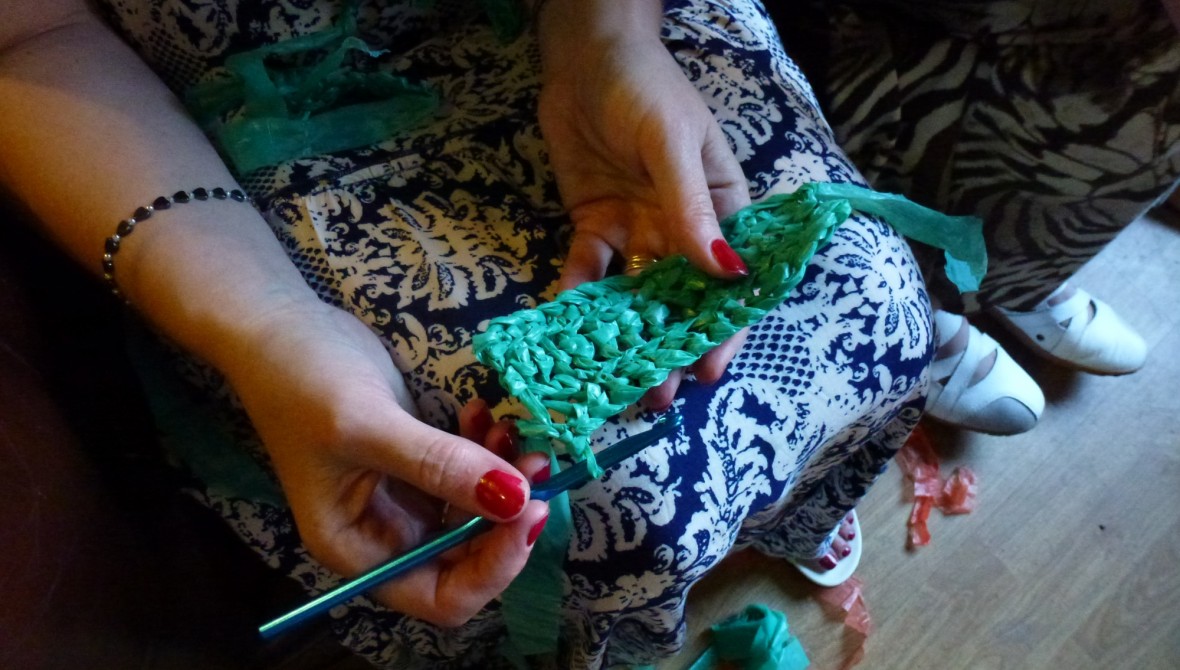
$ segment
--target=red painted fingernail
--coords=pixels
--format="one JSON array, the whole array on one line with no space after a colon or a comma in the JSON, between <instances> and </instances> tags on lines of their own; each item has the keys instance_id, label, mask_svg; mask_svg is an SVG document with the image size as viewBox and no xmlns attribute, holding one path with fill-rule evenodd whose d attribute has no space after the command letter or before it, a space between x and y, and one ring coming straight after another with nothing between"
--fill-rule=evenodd
<instances>
[{"instance_id":1,"label":"red painted fingernail","mask_svg":"<svg viewBox=\"0 0 1180 670\"><path fill-rule=\"evenodd\" d=\"M488 448L499 457L507 461L513 461L519 453L519 446L518 431L514 425L510 425L505 429L500 431L493 441L489 443Z\"/></svg>"},{"instance_id":2,"label":"red painted fingernail","mask_svg":"<svg viewBox=\"0 0 1180 670\"><path fill-rule=\"evenodd\" d=\"M475 488L476 498L482 508L489 511L492 515L503 518L513 517L521 511L526 501L523 483L519 478L509 473L498 470L490 470L480 479Z\"/></svg>"},{"instance_id":3,"label":"red painted fingernail","mask_svg":"<svg viewBox=\"0 0 1180 670\"><path fill-rule=\"evenodd\" d=\"M490 410L486 402L480 399L475 399L466 404L460 413L461 419L466 417L466 421L461 420L460 424L462 437L477 442L483 442L487 433L493 425L493 418Z\"/></svg>"},{"instance_id":4,"label":"red painted fingernail","mask_svg":"<svg viewBox=\"0 0 1180 670\"><path fill-rule=\"evenodd\" d=\"M545 465L531 477L531 483L536 484L542 483L550 479L551 475L551 470L549 465Z\"/></svg>"},{"instance_id":5,"label":"red painted fingernail","mask_svg":"<svg viewBox=\"0 0 1180 670\"><path fill-rule=\"evenodd\" d=\"M481 407L473 419L473 424L472 429L475 434L482 437L491 427L493 423L493 419L489 406L484 402L480 402Z\"/></svg>"},{"instance_id":6,"label":"red painted fingernail","mask_svg":"<svg viewBox=\"0 0 1180 670\"><path fill-rule=\"evenodd\" d=\"M529 532L527 539L527 543L529 546L533 545L540 535L548 519L548 513L546 516L533 525Z\"/></svg>"},{"instance_id":7,"label":"red painted fingernail","mask_svg":"<svg viewBox=\"0 0 1180 670\"><path fill-rule=\"evenodd\" d=\"M503 436L500 440L500 448L504 453L515 454L519 452L519 431L513 423L503 434Z\"/></svg>"},{"instance_id":8,"label":"red painted fingernail","mask_svg":"<svg viewBox=\"0 0 1180 670\"><path fill-rule=\"evenodd\" d=\"M718 238L711 243L711 250L714 257L723 270L729 273L744 276L748 275L749 271L746 265L742 259L737 253L724 239Z\"/></svg>"}]
</instances>

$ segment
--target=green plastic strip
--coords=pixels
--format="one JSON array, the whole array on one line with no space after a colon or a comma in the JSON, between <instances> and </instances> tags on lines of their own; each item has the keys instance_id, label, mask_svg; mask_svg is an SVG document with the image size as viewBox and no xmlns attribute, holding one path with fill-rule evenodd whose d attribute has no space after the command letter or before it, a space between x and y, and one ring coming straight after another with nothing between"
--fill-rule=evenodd
<instances>
[{"instance_id":1,"label":"green plastic strip","mask_svg":"<svg viewBox=\"0 0 1180 670\"><path fill-rule=\"evenodd\" d=\"M552 302L491 320L485 331L476 335L473 344L477 359L498 373L500 383L531 415L517 422L522 436L561 443L576 459L589 461L598 475L589 438L596 429L666 379L671 370L687 365L780 305L802 278L809 260L856 207L878 214L914 238L946 249L954 262L953 271L966 286L977 286L986 265L980 222L962 217L946 217L902 198L854 186L811 183L790 194L778 195L747 207L721 222L723 234L751 270L747 277L731 281L716 279L691 266L682 255L664 258L636 276L616 275L560 293Z\"/></svg>"},{"instance_id":2,"label":"green plastic strip","mask_svg":"<svg viewBox=\"0 0 1180 670\"><path fill-rule=\"evenodd\" d=\"M851 184L817 183L816 188L817 197L847 200L854 210L879 216L906 237L944 250L946 259L946 274L961 292L977 291L986 269L987 259L982 229L982 219L968 216L949 216L915 203L899 195L874 192Z\"/></svg>"},{"instance_id":3,"label":"green plastic strip","mask_svg":"<svg viewBox=\"0 0 1180 670\"><path fill-rule=\"evenodd\" d=\"M549 517L541 534L534 545L526 566L501 596L501 610L508 633L506 656L516 658L551 654L557 650L560 630L564 588L564 567L572 525L572 520L568 493L563 493L551 499ZM556 462L551 456L551 471L557 472Z\"/></svg>"},{"instance_id":4,"label":"green plastic strip","mask_svg":"<svg viewBox=\"0 0 1180 670\"><path fill-rule=\"evenodd\" d=\"M163 448L186 466L193 475L204 483L212 494L252 500L283 508L286 504L282 490L246 452L224 426L224 419L217 416L213 403L199 403L193 399L194 389L172 371L173 363L157 338L135 319L128 318L126 322L127 353L145 392Z\"/></svg>"},{"instance_id":5,"label":"green plastic strip","mask_svg":"<svg viewBox=\"0 0 1180 670\"><path fill-rule=\"evenodd\" d=\"M336 25L326 30L289 39L228 57L224 75L198 83L186 95L186 105L202 127L216 138L223 153L241 174L297 158L366 146L383 141L417 125L437 112L441 104L438 94L430 88L384 72L361 70L384 52L372 49L356 36L356 0L350 0Z\"/></svg>"}]
</instances>

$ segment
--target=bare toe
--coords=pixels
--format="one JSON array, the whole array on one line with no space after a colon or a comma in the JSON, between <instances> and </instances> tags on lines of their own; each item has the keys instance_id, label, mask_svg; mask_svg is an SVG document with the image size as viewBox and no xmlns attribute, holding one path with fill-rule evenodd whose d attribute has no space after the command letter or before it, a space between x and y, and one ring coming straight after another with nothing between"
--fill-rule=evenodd
<instances>
[{"instance_id":1,"label":"bare toe","mask_svg":"<svg viewBox=\"0 0 1180 670\"><path fill-rule=\"evenodd\" d=\"M856 537L855 528L853 518L851 515L846 516L839 527L838 536L844 540L850 541Z\"/></svg>"}]
</instances>

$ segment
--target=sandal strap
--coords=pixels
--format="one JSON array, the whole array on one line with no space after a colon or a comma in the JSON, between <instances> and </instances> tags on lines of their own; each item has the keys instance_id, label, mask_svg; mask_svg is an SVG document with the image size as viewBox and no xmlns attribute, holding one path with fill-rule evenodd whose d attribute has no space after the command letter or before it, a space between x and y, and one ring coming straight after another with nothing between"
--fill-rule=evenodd
<instances>
[{"instance_id":1,"label":"sandal strap","mask_svg":"<svg viewBox=\"0 0 1180 670\"><path fill-rule=\"evenodd\" d=\"M967 345L950 377L944 386L940 400L945 400L952 407L956 405L963 394L972 386L972 382L979 364L994 351L999 347L994 340L977 329L969 326L968 330L969 334Z\"/></svg>"},{"instance_id":2,"label":"sandal strap","mask_svg":"<svg viewBox=\"0 0 1180 670\"><path fill-rule=\"evenodd\" d=\"M1078 287L1074 295L1060 304L1049 307L1043 304L1033 311L1023 312L997 308L991 309L1002 323L1037 351L1051 359L1082 370L1104 374L1125 374L1140 368L1146 357L1147 348L1143 339L1121 320L1107 304ZM1094 311L1092 319L1087 313L1092 304Z\"/></svg>"},{"instance_id":3,"label":"sandal strap","mask_svg":"<svg viewBox=\"0 0 1180 670\"><path fill-rule=\"evenodd\" d=\"M1067 340L1080 338L1082 333L1091 322L1088 312L1093 300L1092 296L1085 291L1079 288L1070 298L1047 309L1051 322L1047 327L1056 327L1064 331ZM1068 321L1068 326L1060 326Z\"/></svg>"}]
</instances>

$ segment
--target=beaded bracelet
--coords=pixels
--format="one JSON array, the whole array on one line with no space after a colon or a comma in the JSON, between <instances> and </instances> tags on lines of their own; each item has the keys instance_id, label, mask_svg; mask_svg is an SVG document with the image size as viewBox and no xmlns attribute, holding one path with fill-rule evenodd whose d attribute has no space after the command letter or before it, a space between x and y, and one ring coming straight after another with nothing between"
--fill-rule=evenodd
<instances>
[{"instance_id":1,"label":"beaded bracelet","mask_svg":"<svg viewBox=\"0 0 1180 670\"><path fill-rule=\"evenodd\" d=\"M228 190L220 187L209 189L201 187L188 191L179 191L170 196L160 196L150 204L137 208L130 217L119 223L114 234L106 239L102 258L103 280L116 297L123 298L116 281L114 260L123 239L130 235L138 224L152 217L153 212L170 209L173 204L185 204L194 200L204 201L210 198L217 200L232 200L238 202L248 202L249 198L244 191L237 189Z\"/></svg>"}]
</instances>

